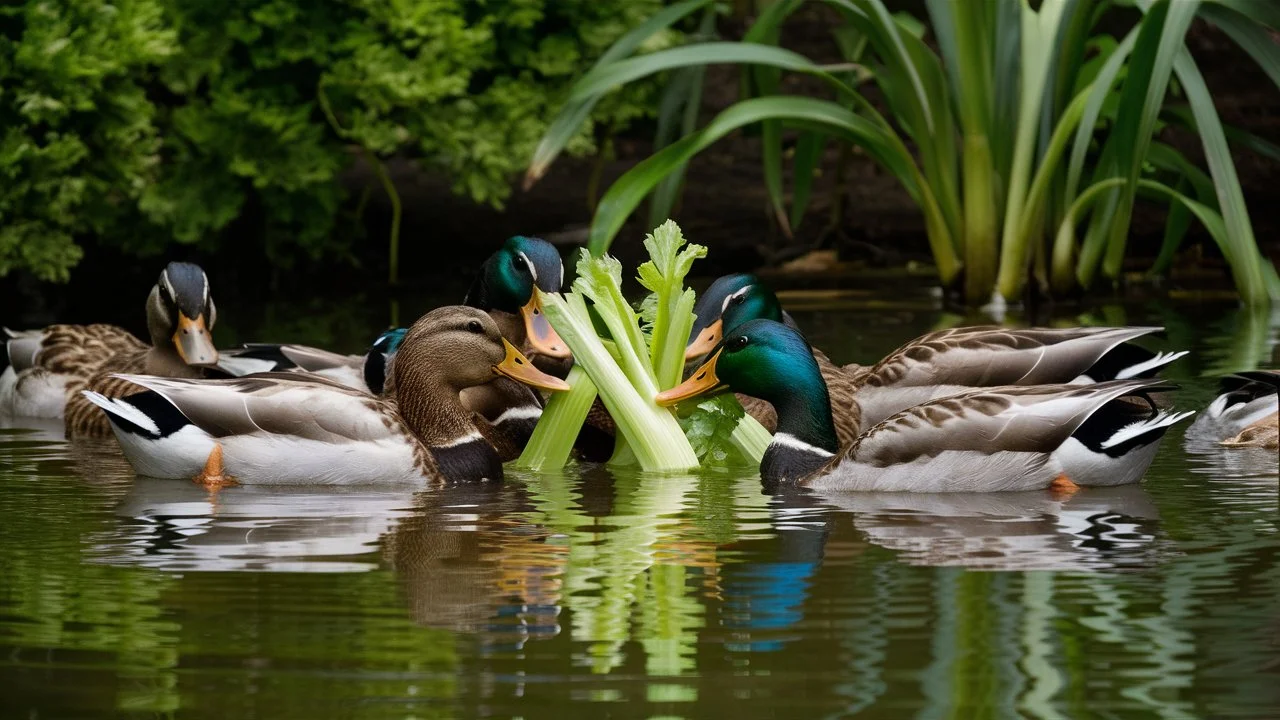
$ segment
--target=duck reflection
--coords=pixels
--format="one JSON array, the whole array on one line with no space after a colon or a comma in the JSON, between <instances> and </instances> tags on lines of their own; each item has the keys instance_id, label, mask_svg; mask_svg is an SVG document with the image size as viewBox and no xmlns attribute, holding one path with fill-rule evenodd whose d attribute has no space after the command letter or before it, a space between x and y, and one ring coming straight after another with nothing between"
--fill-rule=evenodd
<instances>
[{"instance_id":1,"label":"duck reflection","mask_svg":"<svg viewBox=\"0 0 1280 720\"><path fill-rule=\"evenodd\" d=\"M136 565L172 571L364 572L378 568L376 551L379 539L413 513L414 495L411 490L245 486L228 488L214 494L191 483L138 477L116 508L116 514L125 519L117 534L98 544L98 559L107 563Z\"/></svg>"},{"instance_id":2,"label":"duck reflection","mask_svg":"<svg viewBox=\"0 0 1280 720\"><path fill-rule=\"evenodd\" d=\"M568 547L556 543L550 531L529 521L530 503L520 486L457 486L421 495L417 511L383 540L383 558L396 571L412 620L421 625L467 632L486 631L491 642L521 645L526 639L553 636L558 632L560 577Z\"/></svg>"},{"instance_id":3,"label":"duck reflection","mask_svg":"<svg viewBox=\"0 0 1280 720\"><path fill-rule=\"evenodd\" d=\"M851 523L872 543L899 552L902 561L921 566L955 566L988 570L1089 569L1148 566L1167 550L1154 533L1159 514L1146 492L1136 485L1107 488L1090 488L1063 499L1047 493L854 493L826 496L823 501L840 513L848 512Z\"/></svg>"}]
</instances>

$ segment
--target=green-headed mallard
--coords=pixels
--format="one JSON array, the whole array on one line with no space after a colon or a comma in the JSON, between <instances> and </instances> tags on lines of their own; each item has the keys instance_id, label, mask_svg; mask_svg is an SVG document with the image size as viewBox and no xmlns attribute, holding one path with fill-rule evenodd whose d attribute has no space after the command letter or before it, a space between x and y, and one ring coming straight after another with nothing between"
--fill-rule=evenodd
<instances>
[{"instance_id":1,"label":"green-headed mallard","mask_svg":"<svg viewBox=\"0 0 1280 720\"><path fill-rule=\"evenodd\" d=\"M778 414L777 431L761 463L761 478L769 483L792 484L822 490L870 490L927 492L1036 490L1059 484L1116 485L1137 482L1148 467L1167 428L1192 413L1169 413L1157 408L1147 395L1170 387L1154 379L1121 380L1082 385L1063 384L991 387L973 390L913 406L867 428L845 447L838 443L832 416L832 399L806 340L798 331L772 320L751 320L726 335L711 352L708 360L682 384L658 395L658 403L669 405L700 394L729 389L771 402Z\"/></svg>"},{"instance_id":2,"label":"green-headed mallard","mask_svg":"<svg viewBox=\"0 0 1280 720\"><path fill-rule=\"evenodd\" d=\"M413 324L400 346L391 368L392 384L388 397L381 398L306 374L268 373L227 380L181 380L129 375L124 378L151 391L115 400L90 392L86 397L107 412L125 455L140 474L165 478L216 478L222 467L239 482L259 484L350 484L501 479L501 462L458 397L463 390L505 377L548 390L567 389L564 381L544 374L503 338L492 318L477 309L455 306L433 310Z\"/></svg>"},{"instance_id":3,"label":"green-headed mallard","mask_svg":"<svg viewBox=\"0 0 1280 720\"><path fill-rule=\"evenodd\" d=\"M1133 339L1162 330L1158 327L1018 328L979 326L934 331L908 342L871 367L833 365L816 347L812 350L831 393L837 434L845 445L864 427L875 424L906 408L973 388L1011 385L1080 384L1149 377L1187 352L1155 353L1130 343ZM686 352L686 360L702 357L726 335L750 320L769 319L796 328L770 289L750 274L735 274L717 279L695 304L696 321ZM743 407L770 430L775 424L771 407L759 400L746 400Z\"/></svg>"},{"instance_id":4,"label":"green-headed mallard","mask_svg":"<svg viewBox=\"0 0 1280 720\"><path fill-rule=\"evenodd\" d=\"M1259 447L1273 449L1280 448L1280 370L1261 370L1240 372L1222 379L1221 394L1213 400L1207 408L1199 414L1187 432L1188 441L1207 441L1229 447Z\"/></svg>"},{"instance_id":5,"label":"green-headed mallard","mask_svg":"<svg viewBox=\"0 0 1280 720\"><path fill-rule=\"evenodd\" d=\"M79 393L86 388L106 397L118 397L140 389L112 375L119 373L143 373L162 377L201 378L219 359L209 334L216 321L216 310L204 270L191 263L172 262L162 271L147 300L146 315L152 346L147 346L121 327L103 324L83 325L54 325L41 329L9 334L8 349L11 365L0 379L0 412L46 418L64 417L68 436L107 435L111 429L104 416Z\"/></svg>"}]
</instances>

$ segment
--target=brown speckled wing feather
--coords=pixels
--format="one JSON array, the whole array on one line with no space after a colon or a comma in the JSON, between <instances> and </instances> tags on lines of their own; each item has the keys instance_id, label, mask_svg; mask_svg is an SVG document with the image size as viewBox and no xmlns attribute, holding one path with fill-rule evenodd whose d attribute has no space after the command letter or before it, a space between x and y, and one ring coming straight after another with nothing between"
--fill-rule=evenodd
<instances>
[{"instance_id":1,"label":"brown speckled wing feather","mask_svg":"<svg viewBox=\"0 0 1280 720\"><path fill-rule=\"evenodd\" d=\"M87 325L51 325L45 329L38 365L54 373L72 375L86 379L103 369L117 357L129 358L147 349L146 345L122 328L105 324Z\"/></svg>"},{"instance_id":2,"label":"brown speckled wing feather","mask_svg":"<svg viewBox=\"0 0 1280 720\"><path fill-rule=\"evenodd\" d=\"M80 390L91 390L108 397L117 398L144 391L142 387L111 374L116 373L144 373L148 351L144 345L140 351L136 350L128 355L120 354L107 359L99 370L83 382L69 382L67 388L68 393L64 419L67 437L72 438L104 437L111 434L111 427L106 413L84 397Z\"/></svg>"}]
</instances>

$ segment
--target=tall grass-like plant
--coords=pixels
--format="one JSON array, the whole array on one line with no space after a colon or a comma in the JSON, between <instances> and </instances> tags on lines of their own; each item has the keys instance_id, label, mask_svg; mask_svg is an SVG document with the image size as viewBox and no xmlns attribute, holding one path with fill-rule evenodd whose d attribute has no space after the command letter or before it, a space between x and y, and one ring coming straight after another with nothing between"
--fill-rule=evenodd
<instances>
[{"instance_id":1,"label":"tall grass-like plant","mask_svg":"<svg viewBox=\"0 0 1280 720\"><path fill-rule=\"evenodd\" d=\"M1197 65L1184 46L1185 33L1197 16L1215 23L1275 80L1280 83L1280 49L1268 33L1280 28L1280 12L1269 3L1240 0L1134 0L1141 13L1119 39L1100 32L1099 21L1116 3L1103 0L984 1L926 0L931 38L915 19L889 13L882 0L777 0L761 12L740 43L711 38L710 0L688 0L668 8L620 40L576 85L529 168L527 183L540 177L593 104L616 87L655 73L673 71L657 151L618 179L598 203L590 234L590 250L602 254L638 205L660 186L652 211L668 212L689 158L746 124L760 124L765 183L780 227L786 232L802 218L824 143L835 141L859 146L897 178L921 210L941 283L961 289L968 303L983 303L995 293L1014 301L1029 290L1061 296L1120 276L1135 202L1139 196L1169 205L1171 218L1154 271L1166 270L1193 218L1206 228L1229 262L1242 302L1257 307L1280 295L1275 269L1259 253L1227 141L1269 154L1274 146L1223 126ZM777 45L779 29L806 1L833 6L844 22L833 31L849 63L827 67ZM699 128L695 126L703 66L727 63L745 65L745 96ZM701 10L704 14L700 42L643 55L633 54L646 37ZM1180 124L1199 135L1208 172L1156 139L1163 124ZM779 95L781 73L808 74L831 90L826 98ZM790 208L782 182L782 130L797 132ZM860 93L854 70L869 67L889 111L883 114ZM669 142L679 108L683 137Z\"/></svg>"}]
</instances>

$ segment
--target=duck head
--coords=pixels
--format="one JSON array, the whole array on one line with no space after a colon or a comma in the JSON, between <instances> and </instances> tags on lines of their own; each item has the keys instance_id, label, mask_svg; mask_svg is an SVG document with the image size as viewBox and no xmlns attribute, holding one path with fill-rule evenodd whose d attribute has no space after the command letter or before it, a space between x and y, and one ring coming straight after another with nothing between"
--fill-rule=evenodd
<instances>
[{"instance_id":1,"label":"duck head","mask_svg":"<svg viewBox=\"0 0 1280 720\"><path fill-rule=\"evenodd\" d=\"M567 390L569 386L564 381L537 370L525 356L501 335L496 322L486 313L477 309L463 306L449 306L430 311L406 330L396 350L392 368L398 395L403 395L425 379L436 385L444 385L454 394L466 388L487 383L504 376L531 386L551 391Z\"/></svg>"},{"instance_id":2,"label":"duck head","mask_svg":"<svg viewBox=\"0 0 1280 720\"><path fill-rule=\"evenodd\" d=\"M722 339L747 321L758 319L764 319L782 322L787 319L775 294L754 275L740 273L719 277L698 299L694 307L695 321L691 331L685 354L686 361L701 357L712 351Z\"/></svg>"},{"instance_id":3,"label":"duck head","mask_svg":"<svg viewBox=\"0 0 1280 720\"><path fill-rule=\"evenodd\" d=\"M396 350L390 369L397 408L406 425L429 449L442 476L452 481L502 477L501 463L494 449L479 432L471 412L462 405L460 394L465 389L487 384L503 376L531 386L553 391L570 389L564 381L541 372L502 335L495 320L484 311L466 306L448 306L428 312L408 329Z\"/></svg>"},{"instance_id":4,"label":"duck head","mask_svg":"<svg viewBox=\"0 0 1280 720\"><path fill-rule=\"evenodd\" d=\"M569 350L550 325L542 311L541 302L534 288L550 293L560 291L564 280L564 268L559 254L553 245L542 239L522 236L516 236L507 240L503 247L487 259L463 304L487 311L498 311L521 314L529 346L539 354L557 358L566 358L570 356Z\"/></svg>"},{"instance_id":5,"label":"duck head","mask_svg":"<svg viewBox=\"0 0 1280 720\"><path fill-rule=\"evenodd\" d=\"M148 326L153 346L157 348L172 348L183 362L192 366L214 366L219 358L212 341L211 331L216 321L216 309L210 293L207 276L199 266L190 263L172 262L162 271L147 300Z\"/></svg>"},{"instance_id":6,"label":"duck head","mask_svg":"<svg viewBox=\"0 0 1280 720\"><path fill-rule=\"evenodd\" d=\"M796 481L811 474L827 463L838 449L828 390L808 343L798 331L774 320L754 319L737 326L712 348L708 359L683 383L656 396L659 405L669 406L700 395L731 391L765 400L774 406L778 417L777 431L761 463L762 478L772 483Z\"/></svg>"}]
</instances>

